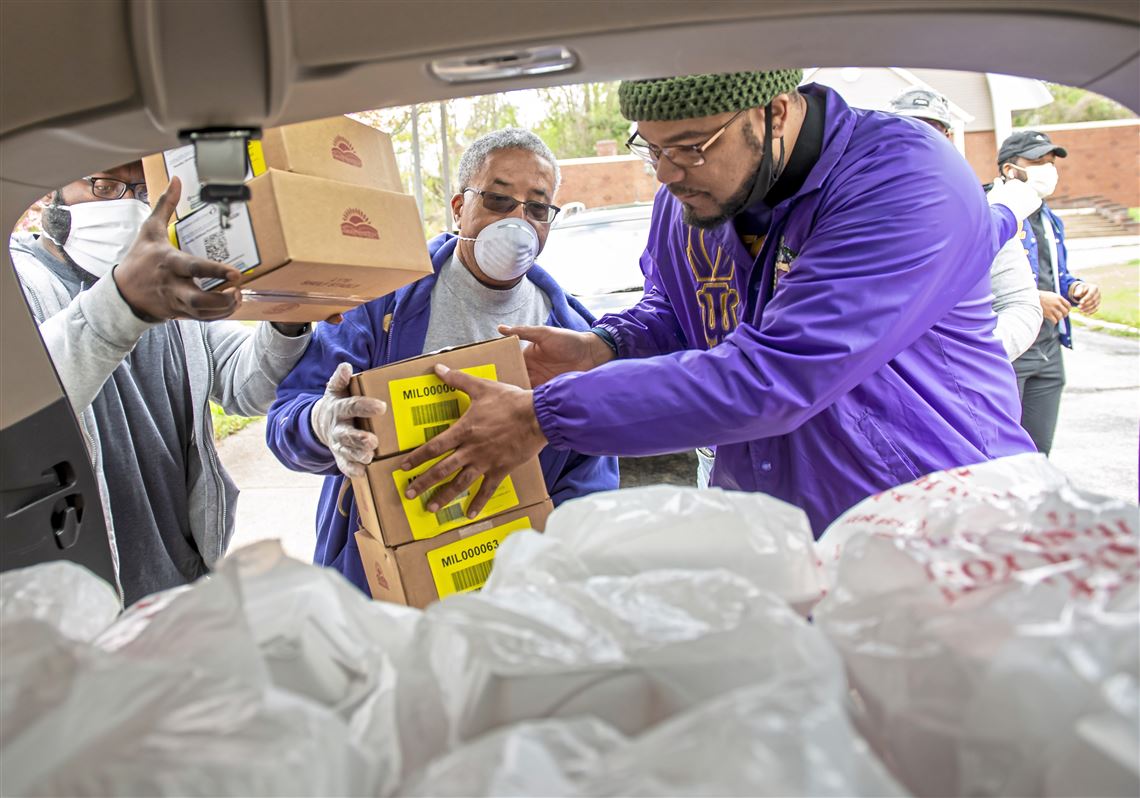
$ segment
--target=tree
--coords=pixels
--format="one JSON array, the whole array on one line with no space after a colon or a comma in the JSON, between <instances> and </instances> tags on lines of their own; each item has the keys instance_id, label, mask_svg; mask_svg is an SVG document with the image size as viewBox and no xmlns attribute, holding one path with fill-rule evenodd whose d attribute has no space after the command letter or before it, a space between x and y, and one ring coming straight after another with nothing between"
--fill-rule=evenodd
<instances>
[{"instance_id":1,"label":"tree","mask_svg":"<svg viewBox=\"0 0 1140 798\"><path fill-rule=\"evenodd\" d=\"M1083 89L1050 83L1049 89L1054 98L1053 102L1039 108L1019 112L1013 116L1013 126L1018 127L1031 127L1040 125L1073 123L1134 118L1136 115L1123 106L1110 99Z\"/></svg>"},{"instance_id":2,"label":"tree","mask_svg":"<svg viewBox=\"0 0 1140 798\"><path fill-rule=\"evenodd\" d=\"M590 157L596 154L596 143L601 140L612 139L623 141L628 137L629 123L620 113L616 83L596 83L540 89L539 95L546 108L546 115L535 131L551 148L558 158Z\"/></svg>"}]
</instances>

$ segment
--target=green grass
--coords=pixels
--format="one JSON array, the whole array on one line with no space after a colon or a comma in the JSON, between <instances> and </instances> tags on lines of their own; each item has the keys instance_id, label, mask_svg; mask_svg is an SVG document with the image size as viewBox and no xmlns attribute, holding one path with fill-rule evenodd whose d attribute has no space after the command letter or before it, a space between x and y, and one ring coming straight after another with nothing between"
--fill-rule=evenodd
<instances>
[{"instance_id":1,"label":"green grass","mask_svg":"<svg viewBox=\"0 0 1140 798\"><path fill-rule=\"evenodd\" d=\"M1131 219L1136 222L1140 222L1140 207L1133 207L1128 209L1128 214Z\"/></svg>"},{"instance_id":2,"label":"green grass","mask_svg":"<svg viewBox=\"0 0 1140 798\"><path fill-rule=\"evenodd\" d=\"M219 405L211 402L211 410L215 441L219 441L239 431L262 417L248 417L228 415Z\"/></svg>"},{"instance_id":3,"label":"green grass","mask_svg":"<svg viewBox=\"0 0 1140 798\"><path fill-rule=\"evenodd\" d=\"M1140 259L1134 259L1126 263L1098 269L1094 280L1099 286L1102 293L1102 301L1100 309L1092 318L1129 326L1140 330ZM1077 313L1072 316L1078 322L1082 320L1081 314Z\"/></svg>"}]
</instances>

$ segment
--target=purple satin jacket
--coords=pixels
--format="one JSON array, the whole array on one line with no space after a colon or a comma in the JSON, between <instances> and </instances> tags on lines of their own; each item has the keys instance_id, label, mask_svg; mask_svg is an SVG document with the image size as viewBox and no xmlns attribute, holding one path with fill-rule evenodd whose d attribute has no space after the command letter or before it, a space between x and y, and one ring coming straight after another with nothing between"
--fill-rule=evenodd
<instances>
[{"instance_id":1,"label":"purple satin jacket","mask_svg":"<svg viewBox=\"0 0 1140 798\"><path fill-rule=\"evenodd\" d=\"M771 225L758 257L753 260L730 222L704 232L682 223L682 204L662 188L656 197L649 240L641 261L647 294L637 306L599 321L615 339L620 358L590 372L563 375L535 390L535 411L550 444L590 454L647 455L715 445L718 451L711 484L729 489L765 492L805 509L817 538L835 517L867 496L934 471L1028 451L1034 446L1020 426L1020 406L1013 370L996 338L988 271L999 244L981 187L965 161L946 140L906 120L884 113L851 109L832 90L814 85L801 90L823 96L826 105L824 139L819 159L796 194L773 208Z\"/></svg>"}]
</instances>

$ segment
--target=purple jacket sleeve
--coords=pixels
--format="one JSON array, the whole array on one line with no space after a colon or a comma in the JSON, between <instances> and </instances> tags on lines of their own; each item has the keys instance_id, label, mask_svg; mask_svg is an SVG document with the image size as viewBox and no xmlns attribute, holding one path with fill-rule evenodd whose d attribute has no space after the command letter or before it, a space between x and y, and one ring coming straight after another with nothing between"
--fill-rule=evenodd
<instances>
[{"instance_id":1,"label":"purple jacket sleeve","mask_svg":"<svg viewBox=\"0 0 1140 798\"><path fill-rule=\"evenodd\" d=\"M995 230L981 192L954 180L897 182L879 176L884 170L867 169L847 178L842 188L823 198L814 228L766 307L760 325L743 324L721 344L708 351L689 351L645 359L614 361L590 372L561 376L534 391L537 418L551 445L592 454L647 455L712 444L729 444L791 432L882 367L948 313L972 286L987 276L995 247Z\"/></svg>"},{"instance_id":2,"label":"purple jacket sleeve","mask_svg":"<svg viewBox=\"0 0 1140 798\"><path fill-rule=\"evenodd\" d=\"M990 205L990 214L997 233L997 245L999 249L1003 245L1019 232L1021 228L1012 210L1003 205Z\"/></svg>"},{"instance_id":3,"label":"purple jacket sleeve","mask_svg":"<svg viewBox=\"0 0 1140 798\"><path fill-rule=\"evenodd\" d=\"M354 373L371 367L374 336L366 314L366 305L347 313L340 325L320 323L304 355L278 388L277 396L269 411L266 426L266 442L281 463L292 470L325 475L336 475L340 473L328 448L315 435L310 424L310 412L313 405L324 393L325 385L339 363L351 363Z\"/></svg>"}]
</instances>

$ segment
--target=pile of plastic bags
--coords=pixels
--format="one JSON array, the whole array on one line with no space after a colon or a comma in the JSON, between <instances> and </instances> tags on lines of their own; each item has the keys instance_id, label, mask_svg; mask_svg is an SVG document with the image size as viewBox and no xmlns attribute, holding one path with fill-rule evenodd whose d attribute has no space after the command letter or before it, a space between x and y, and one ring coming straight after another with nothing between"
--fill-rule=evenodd
<instances>
[{"instance_id":1,"label":"pile of plastic bags","mask_svg":"<svg viewBox=\"0 0 1140 798\"><path fill-rule=\"evenodd\" d=\"M1041 455L1027 455L931 476L864 501L836 521L819 542L836 571L834 590L815 608L815 621L842 654L859 701L858 726L902 782L917 795L1140 795L1140 604L1137 590L1140 573L1136 505L1076 491Z\"/></svg>"},{"instance_id":2,"label":"pile of plastic bags","mask_svg":"<svg viewBox=\"0 0 1140 798\"><path fill-rule=\"evenodd\" d=\"M1137 794L1137 507L1078 493L1041 458L1015 459L926 478L851 508L816 545L801 511L765 496L658 487L601 494L567 503L550 517L546 535L519 531L502 544L483 592L454 596L421 611L371 601L333 572L289 560L270 542L230 554L212 578L148 598L120 614L113 589L76 565L58 564L0 574L0 792L7 794L562 796L653 795L990 795Z\"/></svg>"}]
</instances>

